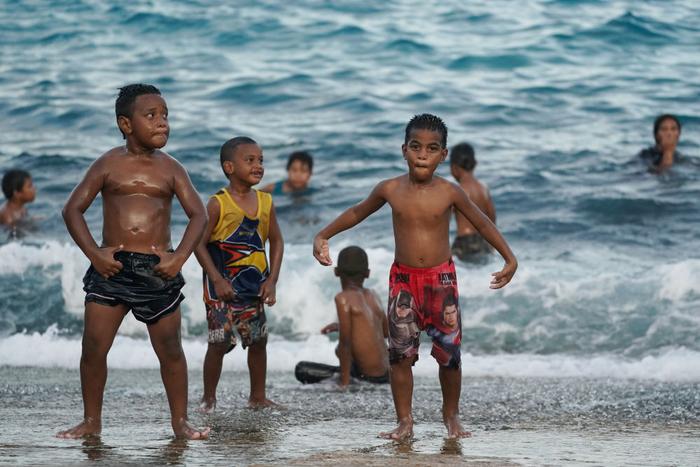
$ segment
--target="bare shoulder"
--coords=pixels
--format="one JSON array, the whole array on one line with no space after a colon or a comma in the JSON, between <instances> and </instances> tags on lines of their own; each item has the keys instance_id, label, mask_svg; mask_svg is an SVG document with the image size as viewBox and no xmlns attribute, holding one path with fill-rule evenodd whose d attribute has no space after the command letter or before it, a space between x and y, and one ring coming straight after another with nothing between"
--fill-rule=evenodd
<instances>
[{"instance_id":1,"label":"bare shoulder","mask_svg":"<svg viewBox=\"0 0 700 467\"><path fill-rule=\"evenodd\" d=\"M387 179L381 181L376 185L375 190L380 194L385 195L389 195L393 193L400 188L402 184L408 180L408 175L404 174L393 178Z\"/></svg>"}]
</instances>

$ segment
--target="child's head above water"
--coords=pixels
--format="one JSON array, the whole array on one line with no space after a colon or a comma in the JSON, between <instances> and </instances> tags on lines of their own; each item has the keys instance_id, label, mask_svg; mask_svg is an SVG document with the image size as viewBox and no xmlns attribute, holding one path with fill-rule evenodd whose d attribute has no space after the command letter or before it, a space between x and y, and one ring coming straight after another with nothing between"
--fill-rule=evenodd
<instances>
[{"instance_id":1,"label":"child's head above water","mask_svg":"<svg viewBox=\"0 0 700 467\"><path fill-rule=\"evenodd\" d=\"M681 124L678 118L671 114L662 114L655 119L653 127L653 134L657 144L661 144L663 139L670 140L672 142L677 143L681 132Z\"/></svg>"},{"instance_id":2,"label":"child's head above water","mask_svg":"<svg viewBox=\"0 0 700 467\"><path fill-rule=\"evenodd\" d=\"M337 266L335 269L336 276L362 282L366 278L369 276L368 259L366 252L361 248L357 246L349 246L340 251L338 257Z\"/></svg>"},{"instance_id":3,"label":"child's head above water","mask_svg":"<svg viewBox=\"0 0 700 467\"><path fill-rule=\"evenodd\" d=\"M289 157L286 168L288 175L288 185L292 190L297 191L306 189L311 177L313 169L313 158L307 151L297 151L292 153Z\"/></svg>"},{"instance_id":4,"label":"child's head above water","mask_svg":"<svg viewBox=\"0 0 700 467\"><path fill-rule=\"evenodd\" d=\"M34 201L36 192L31 176L27 171L17 169L7 170L2 179L2 190L5 197L8 201L13 199L22 203L22 204Z\"/></svg>"},{"instance_id":5,"label":"child's head above water","mask_svg":"<svg viewBox=\"0 0 700 467\"><path fill-rule=\"evenodd\" d=\"M236 180L244 184L252 186L260 182L264 174L262 149L254 139L246 136L239 136L226 141L222 146L220 152L220 161L222 169L227 178L231 181Z\"/></svg>"}]
</instances>

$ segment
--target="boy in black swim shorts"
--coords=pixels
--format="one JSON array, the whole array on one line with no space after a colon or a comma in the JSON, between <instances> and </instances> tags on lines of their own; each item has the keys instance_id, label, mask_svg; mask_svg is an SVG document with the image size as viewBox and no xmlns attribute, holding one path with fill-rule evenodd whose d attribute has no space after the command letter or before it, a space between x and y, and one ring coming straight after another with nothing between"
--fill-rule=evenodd
<instances>
[{"instance_id":1,"label":"boy in black swim shorts","mask_svg":"<svg viewBox=\"0 0 700 467\"><path fill-rule=\"evenodd\" d=\"M77 438L99 434L101 430L102 399L107 375L107 355L121 323L130 310L138 320L146 323L151 342L160 362L161 373L171 412L171 426L176 436L192 439L208 438L209 428L199 429L190 425L187 419L187 365L180 338L181 319L179 305L184 298L180 291L184 283L180 269L193 250L205 227L206 211L183 166L160 149L167 143L169 131L167 106L158 89L151 85L135 84L121 88L115 107L118 126L127 144L115 147L98 158L88 169L84 177L71 194L63 210L63 217L71 236L90 261L91 265L84 278L85 299L85 317L80 368L84 415L81 423L56 435L62 438ZM172 251L170 224L172 200L176 196L190 220L179 245ZM83 215L98 194L102 196L103 214L102 247L96 244Z\"/></svg>"}]
</instances>

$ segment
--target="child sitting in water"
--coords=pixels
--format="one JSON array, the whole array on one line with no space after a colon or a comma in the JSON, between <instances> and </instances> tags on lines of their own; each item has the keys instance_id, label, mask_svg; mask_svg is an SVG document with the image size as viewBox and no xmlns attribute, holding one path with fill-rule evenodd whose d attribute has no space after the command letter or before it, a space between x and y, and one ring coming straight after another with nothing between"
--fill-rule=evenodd
<instances>
[{"instance_id":1,"label":"child sitting in water","mask_svg":"<svg viewBox=\"0 0 700 467\"><path fill-rule=\"evenodd\" d=\"M325 326L321 331L322 333L339 332L339 341L336 351L340 364L340 375L339 386L346 387L350 382L350 376L373 383L389 383L389 366L387 348L385 340L388 336L387 320L375 291L363 287L364 280L369 276L368 259L364 250L356 246L351 246L342 250L339 255L335 275L340 279L342 291L336 295L335 300L338 321Z\"/></svg>"},{"instance_id":2,"label":"child sitting in water","mask_svg":"<svg viewBox=\"0 0 700 467\"><path fill-rule=\"evenodd\" d=\"M472 146L467 143L461 143L452 147L450 154L450 165L451 173L460 186L468 195L471 201L495 224L496 220L495 208L488 190L474 175L474 170L477 163ZM491 247L476 230L469 220L456 211L455 216L457 224L457 235L452 245L452 253L462 261L475 260L492 251Z\"/></svg>"},{"instance_id":3,"label":"child sitting in water","mask_svg":"<svg viewBox=\"0 0 700 467\"><path fill-rule=\"evenodd\" d=\"M313 168L313 158L307 151L298 151L292 153L289 157L286 168L288 175L286 180L281 181L264 186L259 190L276 195L294 193L302 193L308 190Z\"/></svg>"},{"instance_id":4,"label":"child sitting in water","mask_svg":"<svg viewBox=\"0 0 700 467\"><path fill-rule=\"evenodd\" d=\"M36 190L30 174L23 170L14 169L6 171L2 179L2 190L7 201L0 208L0 224L7 228L10 232L10 237L16 237L20 236L22 231L28 224L29 218L26 205L35 200Z\"/></svg>"},{"instance_id":5,"label":"child sitting in water","mask_svg":"<svg viewBox=\"0 0 700 467\"><path fill-rule=\"evenodd\" d=\"M226 142L220 149L220 164L229 184L210 197L207 207L209 223L194 253L204 270L204 296L208 326L208 345L203 368L204 390L200 406L202 412L212 412L216 406L216 390L221 373L224 355L232 350L237 343L234 331L239 332L244 350L248 347L248 365L250 377L249 406L254 408L274 405L266 396L266 347L268 335L264 305L273 306L276 301L276 285L280 270L284 246L271 195L251 188L260 182L264 174L262 149L252 138L240 136ZM270 265L266 259L265 242L270 239Z\"/></svg>"},{"instance_id":6,"label":"child sitting in water","mask_svg":"<svg viewBox=\"0 0 700 467\"><path fill-rule=\"evenodd\" d=\"M395 241L395 261L390 270L389 330L389 354L391 369L391 385L398 422L396 429L381 435L398 441L413 436L412 402L413 386L412 367L417 359L420 330L426 330L433 339L433 356L439 364L439 379L443 395L442 414L449 438L470 436L459 420L459 401L461 389L461 325L454 326L448 308L455 304L455 317L459 317L457 281L449 244L449 225L453 209L462 214L487 241L496 248L506 261L501 271L493 273L491 288L502 288L512 279L517 267L517 261L506 242L494 225L469 198L462 188L433 174L446 155L447 129L442 120L433 114L416 115L406 126L402 151L409 173L378 183L367 198L342 213L315 236L313 248L314 257L323 265L331 265L328 240L335 235L356 225L387 203L391 206ZM392 321L406 326L394 327ZM413 303L413 310L405 309Z\"/></svg>"}]
</instances>

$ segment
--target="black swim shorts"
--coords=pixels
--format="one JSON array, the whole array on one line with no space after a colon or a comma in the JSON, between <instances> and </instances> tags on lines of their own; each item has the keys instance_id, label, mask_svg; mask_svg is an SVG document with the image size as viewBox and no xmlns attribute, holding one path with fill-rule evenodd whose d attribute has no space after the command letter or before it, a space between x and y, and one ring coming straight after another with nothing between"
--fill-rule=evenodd
<instances>
[{"instance_id":1,"label":"black swim shorts","mask_svg":"<svg viewBox=\"0 0 700 467\"><path fill-rule=\"evenodd\" d=\"M115 306L122 304L132 311L136 319L147 324L153 324L166 315L175 311L184 298L180 290L184 286L185 282L181 272L173 279L165 279L155 274L153 267L161 261L157 255L121 251L114 254L114 258L122 263L123 269L107 280L97 272L91 264L83 279L83 289L86 293L85 302L93 302L108 306Z\"/></svg>"}]
</instances>

